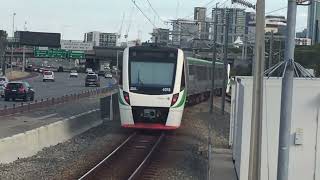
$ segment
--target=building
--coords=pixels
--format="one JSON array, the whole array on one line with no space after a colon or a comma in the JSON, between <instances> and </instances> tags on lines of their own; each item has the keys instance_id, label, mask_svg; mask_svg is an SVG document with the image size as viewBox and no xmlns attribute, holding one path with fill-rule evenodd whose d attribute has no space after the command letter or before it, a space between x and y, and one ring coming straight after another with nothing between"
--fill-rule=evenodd
<instances>
[{"instance_id":1,"label":"building","mask_svg":"<svg viewBox=\"0 0 320 180\"><path fill-rule=\"evenodd\" d=\"M296 45L309 46L311 45L312 41L310 38L297 38L295 39Z\"/></svg>"},{"instance_id":2,"label":"building","mask_svg":"<svg viewBox=\"0 0 320 180\"><path fill-rule=\"evenodd\" d=\"M308 38L312 39L312 44L317 44L320 42L319 29L320 11L320 2L314 1L309 5L308 10L308 14L307 31L308 29L307 36Z\"/></svg>"},{"instance_id":3,"label":"building","mask_svg":"<svg viewBox=\"0 0 320 180\"><path fill-rule=\"evenodd\" d=\"M117 46L118 33L104 33L96 31L94 31L92 32L85 33L84 37L84 41L87 42L93 42L94 46L105 47L112 47Z\"/></svg>"},{"instance_id":4,"label":"building","mask_svg":"<svg viewBox=\"0 0 320 180\"><path fill-rule=\"evenodd\" d=\"M204 7L195 7L194 10L194 18L193 20L187 19L179 19L173 20L171 21L172 25L172 45L177 46L183 48L189 48L193 47L194 41L195 40L209 40L210 20L209 22L206 16L206 8Z\"/></svg>"},{"instance_id":5,"label":"building","mask_svg":"<svg viewBox=\"0 0 320 180\"><path fill-rule=\"evenodd\" d=\"M296 38L307 38L307 34L308 30L306 29L302 30L304 31L298 32L296 34Z\"/></svg>"},{"instance_id":6,"label":"building","mask_svg":"<svg viewBox=\"0 0 320 180\"><path fill-rule=\"evenodd\" d=\"M206 8L204 7L195 7L194 10L194 20L201 21L205 21L206 19Z\"/></svg>"},{"instance_id":7,"label":"building","mask_svg":"<svg viewBox=\"0 0 320 180\"><path fill-rule=\"evenodd\" d=\"M199 38L199 34L198 29L197 22L192 20L180 19L176 19L178 20L172 20L173 31L172 32L172 45L177 46L181 48L188 48L192 47L192 44L193 40Z\"/></svg>"},{"instance_id":8,"label":"building","mask_svg":"<svg viewBox=\"0 0 320 180\"><path fill-rule=\"evenodd\" d=\"M229 32L228 39L228 43L232 44L239 36L244 38L246 27L245 29L246 21L246 14L245 9L233 8L213 8L212 13L212 19L216 19L214 18L217 13L218 17L218 23L217 21L218 27L218 35L217 42L220 43L224 43L225 35L225 28L224 24L228 21L229 25L228 32ZM227 17L227 12L229 16L229 18L227 18Z\"/></svg>"},{"instance_id":9,"label":"building","mask_svg":"<svg viewBox=\"0 0 320 180\"><path fill-rule=\"evenodd\" d=\"M283 16L279 16L269 15L265 17L265 21L266 25L265 28L265 32L272 32L272 31L276 34L280 34L285 35L286 28L287 22L286 18Z\"/></svg>"},{"instance_id":10,"label":"building","mask_svg":"<svg viewBox=\"0 0 320 180\"><path fill-rule=\"evenodd\" d=\"M251 43L254 43L255 39L256 20L256 16L255 12L246 12L246 22L245 33L247 38L246 40Z\"/></svg>"},{"instance_id":11,"label":"building","mask_svg":"<svg viewBox=\"0 0 320 180\"><path fill-rule=\"evenodd\" d=\"M165 46L169 44L169 29L156 28L158 29L153 29L152 38L153 39L151 39L153 43L156 43L160 44L165 45Z\"/></svg>"},{"instance_id":12,"label":"building","mask_svg":"<svg viewBox=\"0 0 320 180\"><path fill-rule=\"evenodd\" d=\"M265 31L266 33L270 33L273 31L274 34L285 35L287 21L284 16L276 16L270 15L265 17ZM247 35L248 39L248 41L253 42L255 41L256 23L256 14L253 12L247 12L246 15L246 29L245 31Z\"/></svg>"}]
</instances>

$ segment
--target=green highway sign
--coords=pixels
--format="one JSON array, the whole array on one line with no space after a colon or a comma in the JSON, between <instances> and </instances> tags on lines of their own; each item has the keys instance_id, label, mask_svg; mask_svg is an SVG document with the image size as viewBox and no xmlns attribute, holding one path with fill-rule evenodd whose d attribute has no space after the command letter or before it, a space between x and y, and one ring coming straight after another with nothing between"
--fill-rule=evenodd
<instances>
[{"instance_id":1,"label":"green highway sign","mask_svg":"<svg viewBox=\"0 0 320 180\"><path fill-rule=\"evenodd\" d=\"M82 51L69 51L69 56L68 57L72 59L84 59L85 57L85 53Z\"/></svg>"},{"instance_id":2,"label":"green highway sign","mask_svg":"<svg viewBox=\"0 0 320 180\"><path fill-rule=\"evenodd\" d=\"M83 59L85 58L85 54L84 51L73 51L61 49L51 49L35 48L34 51L34 55L35 57L52 58L62 58L79 59Z\"/></svg>"}]
</instances>

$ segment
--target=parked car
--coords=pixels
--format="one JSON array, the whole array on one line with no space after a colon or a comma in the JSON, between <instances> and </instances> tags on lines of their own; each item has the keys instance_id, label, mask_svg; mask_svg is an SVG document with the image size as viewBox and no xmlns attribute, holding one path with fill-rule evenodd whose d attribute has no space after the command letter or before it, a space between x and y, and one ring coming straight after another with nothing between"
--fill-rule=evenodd
<instances>
[{"instance_id":1,"label":"parked car","mask_svg":"<svg viewBox=\"0 0 320 180\"><path fill-rule=\"evenodd\" d=\"M93 85L99 87L100 87L100 79L98 75L96 74L87 74L86 78L85 79L85 86L87 87Z\"/></svg>"},{"instance_id":2,"label":"parked car","mask_svg":"<svg viewBox=\"0 0 320 180\"><path fill-rule=\"evenodd\" d=\"M75 70L71 70L70 74L70 78L74 77L77 78L78 76L78 72Z\"/></svg>"},{"instance_id":3,"label":"parked car","mask_svg":"<svg viewBox=\"0 0 320 180\"><path fill-rule=\"evenodd\" d=\"M98 73L98 76L104 76L106 72L104 71L98 71L97 75Z\"/></svg>"},{"instance_id":4,"label":"parked car","mask_svg":"<svg viewBox=\"0 0 320 180\"><path fill-rule=\"evenodd\" d=\"M43 82L47 81L51 81L54 82L55 81L54 72L52 71L44 71L43 74Z\"/></svg>"},{"instance_id":5,"label":"parked car","mask_svg":"<svg viewBox=\"0 0 320 180\"><path fill-rule=\"evenodd\" d=\"M105 78L112 78L114 76L110 73L105 73Z\"/></svg>"},{"instance_id":6,"label":"parked car","mask_svg":"<svg viewBox=\"0 0 320 180\"><path fill-rule=\"evenodd\" d=\"M25 101L29 101L27 100L33 101L34 99L35 93L34 91L28 82L14 81L15 82L10 82L6 85L4 98L5 96L5 101L9 101L11 98L13 101L17 99L22 99Z\"/></svg>"}]
</instances>

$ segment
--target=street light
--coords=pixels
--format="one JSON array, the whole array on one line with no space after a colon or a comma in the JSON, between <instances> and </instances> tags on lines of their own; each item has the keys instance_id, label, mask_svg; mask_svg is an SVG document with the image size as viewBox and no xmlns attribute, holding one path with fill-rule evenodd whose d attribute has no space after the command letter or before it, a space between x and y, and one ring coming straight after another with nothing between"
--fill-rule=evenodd
<instances>
[{"instance_id":1,"label":"street light","mask_svg":"<svg viewBox=\"0 0 320 180\"><path fill-rule=\"evenodd\" d=\"M16 13L14 12L12 16L13 20L12 23L13 21L12 28L12 39L11 54L11 72L13 69L13 63L12 65L13 61L13 45L15 41L14 38L14 20Z\"/></svg>"}]
</instances>

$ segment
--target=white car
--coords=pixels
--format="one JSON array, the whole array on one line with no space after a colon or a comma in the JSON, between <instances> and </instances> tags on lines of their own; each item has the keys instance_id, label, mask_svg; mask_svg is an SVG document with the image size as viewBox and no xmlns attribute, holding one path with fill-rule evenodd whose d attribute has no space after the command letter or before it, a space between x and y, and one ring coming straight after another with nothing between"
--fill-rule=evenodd
<instances>
[{"instance_id":1,"label":"white car","mask_svg":"<svg viewBox=\"0 0 320 180\"><path fill-rule=\"evenodd\" d=\"M43 74L43 82L47 81L51 81L54 82L55 81L54 74L52 71L44 71Z\"/></svg>"},{"instance_id":2,"label":"white car","mask_svg":"<svg viewBox=\"0 0 320 180\"><path fill-rule=\"evenodd\" d=\"M93 72L92 68L87 68L86 71L87 73L92 72Z\"/></svg>"},{"instance_id":3,"label":"white car","mask_svg":"<svg viewBox=\"0 0 320 180\"><path fill-rule=\"evenodd\" d=\"M9 81L7 77L3 76L1 76L0 79L0 85L4 85L5 86Z\"/></svg>"},{"instance_id":4,"label":"white car","mask_svg":"<svg viewBox=\"0 0 320 180\"><path fill-rule=\"evenodd\" d=\"M76 70L72 70L70 73L70 78L74 77L77 78L78 76L78 72Z\"/></svg>"},{"instance_id":5,"label":"white car","mask_svg":"<svg viewBox=\"0 0 320 180\"><path fill-rule=\"evenodd\" d=\"M111 73L106 73L105 76L105 78L112 78L113 77Z\"/></svg>"}]
</instances>

